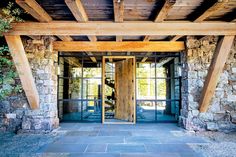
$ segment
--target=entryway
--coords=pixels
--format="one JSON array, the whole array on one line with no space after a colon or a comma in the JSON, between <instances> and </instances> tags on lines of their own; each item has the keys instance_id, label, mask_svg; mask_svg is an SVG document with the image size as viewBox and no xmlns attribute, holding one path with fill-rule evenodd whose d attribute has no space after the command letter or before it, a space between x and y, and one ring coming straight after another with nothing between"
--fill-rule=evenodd
<instances>
[{"instance_id":1,"label":"entryway","mask_svg":"<svg viewBox=\"0 0 236 157\"><path fill-rule=\"evenodd\" d=\"M135 86L135 57L129 56L104 56L102 64L103 74L103 78L102 76L103 82L102 86L103 92L102 91L103 118L103 123L123 124L124 123L135 123Z\"/></svg>"},{"instance_id":2,"label":"entryway","mask_svg":"<svg viewBox=\"0 0 236 157\"><path fill-rule=\"evenodd\" d=\"M94 54L94 56L89 56L86 54L82 54L66 53L60 52L58 61L59 65L58 82L58 109L61 122L90 122L105 123L126 124L158 122L177 122L179 117L179 113L181 106L181 68L180 53L154 53L150 55L135 53L131 53L128 55L125 53L113 53L110 55L100 52ZM95 63L92 58L96 60Z\"/></svg>"}]
</instances>

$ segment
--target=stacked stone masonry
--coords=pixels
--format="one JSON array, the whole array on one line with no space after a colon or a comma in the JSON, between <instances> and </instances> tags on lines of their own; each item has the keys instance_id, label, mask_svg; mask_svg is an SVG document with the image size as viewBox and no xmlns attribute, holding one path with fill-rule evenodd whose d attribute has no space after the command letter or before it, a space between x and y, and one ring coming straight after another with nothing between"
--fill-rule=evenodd
<instances>
[{"instance_id":1,"label":"stacked stone masonry","mask_svg":"<svg viewBox=\"0 0 236 157\"><path fill-rule=\"evenodd\" d=\"M186 53L182 54L183 69L182 74L182 101L181 105L180 122L186 129L191 130L236 130L236 41L234 42L226 64L218 82L216 90L210 105L208 111L204 113L199 113L199 103L200 95L204 85L204 81L207 74L210 63L218 41L218 37L210 36L206 36L206 37L199 39L192 37L187 37L186 44ZM10 131L31 132L35 133L40 132L49 132L58 127L59 123L57 109L57 71L56 67L58 56L57 58L57 53L53 53L52 46L53 37L45 37L39 40L34 40L28 39L23 41L25 48L31 67L40 98L40 108L36 110L32 110L30 109L24 93L9 97L7 100L0 102L0 131ZM20 84L19 78L15 83Z\"/></svg>"},{"instance_id":2,"label":"stacked stone masonry","mask_svg":"<svg viewBox=\"0 0 236 157\"><path fill-rule=\"evenodd\" d=\"M209 107L208 111L204 113L199 113L199 103L200 95L202 91L204 84L205 78L206 78L213 54L217 45L218 37L211 36L207 36L200 39L197 39L193 37L187 37L186 45L187 49L187 53L183 59L184 63L183 73L182 100L182 107L180 119L180 123L182 123L186 129L191 130L224 130L231 131L236 129L236 65L236 40L232 47L223 71L220 77L217 85L216 90Z\"/></svg>"},{"instance_id":3,"label":"stacked stone masonry","mask_svg":"<svg viewBox=\"0 0 236 157\"><path fill-rule=\"evenodd\" d=\"M40 108L35 110L30 109L26 98L24 94L19 95L10 97L5 101L1 102L0 107L1 116L0 121L0 126L1 130L6 131L11 131L30 132L35 133L40 132L49 132L58 127L59 121L57 115L57 79L56 68L55 64L57 64L57 53L53 53L52 44L53 38L49 37L45 37L39 40L32 40L30 39L26 40L22 39L27 55L29 61L38 91L40 99Z\"/></svg>"}]
</instances>

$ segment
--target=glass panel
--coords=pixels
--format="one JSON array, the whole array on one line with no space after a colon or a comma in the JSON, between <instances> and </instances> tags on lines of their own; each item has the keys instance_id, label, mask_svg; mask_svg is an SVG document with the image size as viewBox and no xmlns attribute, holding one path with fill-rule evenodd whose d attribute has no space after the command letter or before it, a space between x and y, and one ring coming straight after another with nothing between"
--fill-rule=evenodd
<instances>
[{"instance_id":1,"label":"glass panel","mask_svg":"<svg viewBox=\"0 0 236 157\"><path fill-rule=\"evenodd\" d=\"M89 68L91 67L84 67L83 70L83 77L86 78L95 78L93 77L97 78L101 78L101 76L102 72L100 67L96 68L98 67L94 68L96 67Z\"/></svg>"},{"instance_id":2,"label":"glass panel","mask_svg":"<svg viewBox=\"0 0 236 157\"><path fill-rule=\"evenodd\" d=\"M137 79L137 84L136 82L137 88L137 99L141 99L141 100L145 99L149 100L154 99L155 101L155 79Z\"/></svg>"},{"instance_id":3,"label":"glass panel","mask_svg":"<svg viewBox=\"0 0 236 157\"><path fill-rule=\"evenodd\" d=\"M75 78L82 77L82 68L80 67L75 67L77 68L72 68L71 71L72 77Z\"/></svg>"},{"instance_id":4,"label":"glass panel","mask_svg":"<svg viewBox=\"0 0 236 157\"><path fill-rule=\"evenodd\" d=\"M142 122L155 121L155 101L137 101L137 120L138 122Z\"/></svg>"},{"instance_id":5,"label":"glass panel","mask_svg":"<svg viewBox=\"0 0 236 157\"><path fill-rule=\"evenodd\" d=\"M155 76L155 63L138 63L137 66L137 71L136 69L137 76L136 74L137 78L154 78Z\"/></svg>"},{"instance_id":6,"label":"glass panel","mask_svg":"<svg viewBox=\"0 0 236 157\"><path fill-rule=\"evenodd\" d=\"M157 90L156 88L157 92L157 99L161 100L169 98L168 97L168 93L169 95L168 90L168 85L169 79L157 79L156 81L157 87L156 85Z\"/></svg>"},{"instance_id":7,"label":"glass panel","mask_svg":"<svg viewBox=\"0 0 236 157\"><path fill-rule=\"evenodd\" d=\"M96 79L90 78L92 79L83 79L83 98L86 99L101 99L101 79Z\"/></svg>"},{"instance_id":8,"label":"glass panel","mask_svg":"<svg viewBox=\"0 0 236 157\"><path fill-rule=\"evenodd\" d=\"M98 122L101 121L101 107L102 109L101 101L97 101L93 100L95 101L83 101L83 120L88 121L93 121L96 122L94 121Z\"/></svg>"},{"instance_id":9,"label":"glass panel","mask_svg":"<svg viewBox=\"0 0 236 157\"><path fill-rule=\"evenodd\" d=\"M178 101L157 101L156 104L156 113L157 121L164 121L169 122L176 121L176 117L175 116L178 111L178 108L176 108L176 105L178 105Z\"/></svg>"},{"instance_id":10,"label":"glass panel","mask_svg":"<svg viewBox=\"0 0 236 157\"><path fill-rule=\"evenodd\" d=\"M69 82L69 87L68 92L70 100L71 99L81 99L82 84L81 83L82 79L80 78L72 78L74 79L70 79Z\"/></svg>"},{"instance_id":11,"label":"glass panel","mask_svg":"<svg viewBox=\"0 0 236 157\"><path fill-rule=\"evenodd\" d=\"M63 104L63 120L66 121L80 121L82 116L82 105L81 101L64 101Z\"/></svg>"}]
</instances>

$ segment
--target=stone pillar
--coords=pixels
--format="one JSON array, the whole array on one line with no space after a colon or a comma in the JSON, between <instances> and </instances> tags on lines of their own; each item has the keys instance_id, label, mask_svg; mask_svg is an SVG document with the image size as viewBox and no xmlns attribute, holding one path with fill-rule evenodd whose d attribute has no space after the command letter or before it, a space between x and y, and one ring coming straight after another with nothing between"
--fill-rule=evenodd
<instances>
[{"instance_id":1,"label":"stone pillar","mask_svg":"<svg viewBox=\"0 0 236 157\"><path fill-rule=\"evenodd\" d=\"M236 105L236 92L235 88L236 82L236 72L234 72L236 65L236 42L234 42L234 46L232 48L226 64L224 69L218 82L216 90L209 107L208 111L204 113L199 113L199 101L200 97L208 71L212 58L214 52L217 44L218 37L210 36L206 36L205 38L198 39L191 37L187 37L186 45L187 47L187 53L184 59L186 65L184 69L183 80L183 100L180 121L181 125L182 123L186 129L191 130L231 130L235 129L234 121L235 117Z\"/></svg>"},{"instance_id":2,"label":"stone pillar","mask_svg":"<svg viewBox=\"0 0 236 157\"><path fill-rule=\"evenodd\" d=\"M53 53L52 43L53 39L52 37L45 37L40 40L28 40L24 43L26 52L31 66L32 71L39 94L40 98L40 108L35 110L27 109L22 120L22 132L31 132L35 133L40 132L48 132L58 127L59 123L57 107L57 72L55 64L57 64L57 53Z\"/></svg>"}]
</instances>

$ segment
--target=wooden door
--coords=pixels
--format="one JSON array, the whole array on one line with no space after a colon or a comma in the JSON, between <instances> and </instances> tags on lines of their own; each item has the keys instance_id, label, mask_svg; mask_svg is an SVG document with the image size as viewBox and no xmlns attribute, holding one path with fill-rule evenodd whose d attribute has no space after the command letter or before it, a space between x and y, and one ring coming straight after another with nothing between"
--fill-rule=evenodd
<instances>
[{"instance_id":1,"label":"wooden door","mask_svg":"<svg viewBox=\"0 0 236 157\"><path fill-rule=\"evenodd\" d=\"M134 122L135 99L134 100L135 94L135 83L134 85L135 69L134 58L128 58L121 61L115 63L115 95L116 99L115 114L115 118L118 119L127 121L132 122Z\"/></svg>"}]
</instances>

